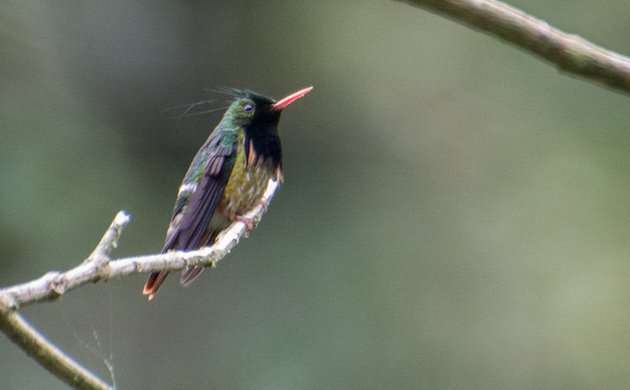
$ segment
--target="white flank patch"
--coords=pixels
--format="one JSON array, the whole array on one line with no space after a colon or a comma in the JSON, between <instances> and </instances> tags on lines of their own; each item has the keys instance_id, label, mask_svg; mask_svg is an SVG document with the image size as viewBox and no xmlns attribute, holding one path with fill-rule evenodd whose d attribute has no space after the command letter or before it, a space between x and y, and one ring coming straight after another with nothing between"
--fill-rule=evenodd
<instances>
[{"instance_id":1,"label":"white flank patch","mask_svg":"<svg viewBox=\"0 0 630 390\"><path fill-rule=\"evenodd\" d=\"M197 184L195 183L185 183L187 184L183 184L180 186L178 194L180 194L183 192L193 192L196 190L197 186Z\"/></svg>"}]
</instances>

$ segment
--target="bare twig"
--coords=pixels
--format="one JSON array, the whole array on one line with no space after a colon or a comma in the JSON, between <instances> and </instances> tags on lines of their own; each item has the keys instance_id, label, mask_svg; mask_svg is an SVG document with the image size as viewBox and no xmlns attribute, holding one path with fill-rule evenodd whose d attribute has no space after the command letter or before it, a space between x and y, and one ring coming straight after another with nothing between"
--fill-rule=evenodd
<instances>
[{"instance_id":1,"label":"bare twig","mask_svg":"<svg viewBox=\"0 0 630 390\"><path fill-rule=\"evenodd\" d=\"M110 226L92 253L84 262L96 261L100 258L104 258L108 260L112 250L117 246L119 238L124 228L130 221L130 217L125 211L120 211L115 217Z\"/></svg>"},{"instance_id":2,"label":"bare twig","mask_svg":"<svg viewBox=\"0 0 630 390\"><path fill-rule=\"evenodd\" d=\"M37 302L53 300L71 290L89 283L101 282L134 274L164 270L173 271L196 265L212 266L225 257L246 233L247 229L244 222L235 222L221 233L214 245L191 252L169 252L164 254L130 257L110 261L110 253L117 245L121 232L130 220L130 216L122 210L117 215L90 256L76 267L64 272L52 271L35 280L6 288L0 289L0 329L14 342L41 365L65 382L79 389L112 389L103 382L66 355L32 327L17 313L18 309ZM243 216L258 222L262 217L278 186L277 182L270 180L259 205Z\"/></svg>"},{"instance_id":3,"label":"bare twig","mask_svg":"<svg viewBox=\"0 0 630 390\"><path fill-rule=\"evenodd\" d=\"M396 0L440 14L448 16L458 22L494 35L554 64L560 69L624 93L630 93L630 58L596 45L576 35L566 33L551 26L546 22L499 1L491 0Z\"/></svg>"},{"instance_id":4,"label":"bare twig","mask_svg":"<svg viewBox=\"0 0 630 390\"><path fill-rule=\"evenodd\" d=\"M94 283L122 277L137 273L153 272L163 270L173 271L196 265L213 266L225 256L235 246L246 231L245 223L235 222L222 233L214 245L194 251L186 252L180 252L174 251L163 254L129 257L105 262L91 261L94 257L106 257L109 248L115 247L119 235L123 228L129 222L129 216L121 210L116 217L91 256L79 266L64 272L52 271L35 280L0 290L0 313L18 309L23 306L42 301L55 299L69 291L88 283ZM263 198L263 203L268 204L276 190L278 184L271 180ZM263 205L259 205L243 216L259 221L264 211Z\"/></svg>"}]
</instances>

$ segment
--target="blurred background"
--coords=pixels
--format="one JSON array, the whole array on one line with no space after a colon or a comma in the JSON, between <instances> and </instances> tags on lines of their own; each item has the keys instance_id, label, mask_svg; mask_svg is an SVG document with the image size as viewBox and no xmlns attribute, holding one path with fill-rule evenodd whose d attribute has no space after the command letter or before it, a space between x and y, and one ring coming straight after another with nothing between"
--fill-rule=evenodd
<instances>
[{"instance_id":1,"label":"blurred background","mask_svg":"<svg viewBox=\"0 0 630 390\"><path fill-rule=\"evenodd\" d=\"M169 107L214 98L209 108L224 106L225 96L205 92L208 87L246 87L277 98L311 84L316 89L285 112L281 123L286 179L259 227L223 261L190 288L180 288L177 277L171 277L151 304L140 293L146 274L80 288L56 302L25 308L25 316L65 350L110 382L109 360L118 389L622 389L630 382L630 111L627 97L573 78L515 48L428 12L392 1L299 2L277 1L36 2L7 0L0 5L0 229L1 287L76 266L89 254L119 209L133 214L115 257L155 253L160 250L179 183L193 156L222 113L175 120ZM630 8L625 0L517 1L509 2L565 30L626 54L630 52ZM0 335L0 375L3 389L62 389L66 387Z\"/></svg>"}]
</instances>

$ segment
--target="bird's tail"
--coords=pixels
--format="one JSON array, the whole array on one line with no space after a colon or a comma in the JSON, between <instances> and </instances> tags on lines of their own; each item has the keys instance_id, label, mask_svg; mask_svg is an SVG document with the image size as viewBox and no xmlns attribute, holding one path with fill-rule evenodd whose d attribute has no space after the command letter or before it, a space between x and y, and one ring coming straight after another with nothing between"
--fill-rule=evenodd
<instances>
[{"instance_id":1,"label":"bird's tail","mask_svg":"<svg viewBox=\"0 0 630 390\"><path fill-rule=\"evenodd\" d=\"M204 271L205 271L206 267L198 266L193 266L183 271L180 280L180 284L185 287L189 286L193 282L199 278Z\"/></svg>"},{"instance_id":2,"label":"bird's tail","mask_svg":"<svg viewBox=\"0 0 630 390\"><path fill-rule=\"evenodd\" d=\"M157 293L161 285L164 281L168 274L168 271L163 271L159 272L155 272L151 273L144 286L143 291L143 295L148 295L148 300L152 300Z\"/></svg>"}]
</instances>

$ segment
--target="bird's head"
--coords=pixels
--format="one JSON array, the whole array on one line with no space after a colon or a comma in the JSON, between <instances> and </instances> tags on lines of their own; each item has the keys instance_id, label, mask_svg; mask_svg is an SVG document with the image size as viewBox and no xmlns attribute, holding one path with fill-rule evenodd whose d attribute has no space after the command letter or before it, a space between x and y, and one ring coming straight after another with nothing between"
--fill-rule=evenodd
<instances>
[{"instance_id":1,"label":"bird's head","mask_svg":"<svg viewBox=\"0 0 630 390\"><path fill-rule=\"evenodd\" d=\"M282 157L281 146L278 131L278 125L282 111L290 104L309 93L314 87L307 87L289 95L277 101L271 98L247 89L230 89L229 93L236 98L227 111L225 117L230 119L231 124L243 128L245 135L244 145L248 164L264 161L271 163L277 172L276 176L281 178L281 161Z\"/></svg>"},{"instance_id":2,"label":"bird's head","mask_svg":"<svg viewBox=\"0 0 630 390\"><path fill-rule=\"evenodd\" d=\"M246 132L252 133L259 132L277 134L277 127L281 113L288 105L309 93L314 87L307 87L287 96L277 101L272 98L263 95L248 89L229 89L227 92L236 98L228 109L226 113L231 119L234 125L238 125L244 128Z\"/></svg>"}]
</instances>

